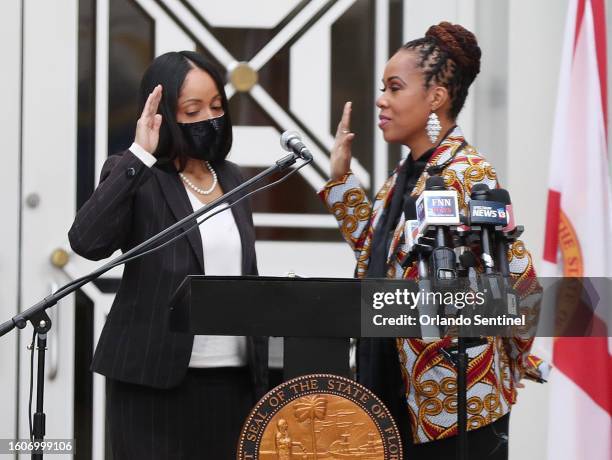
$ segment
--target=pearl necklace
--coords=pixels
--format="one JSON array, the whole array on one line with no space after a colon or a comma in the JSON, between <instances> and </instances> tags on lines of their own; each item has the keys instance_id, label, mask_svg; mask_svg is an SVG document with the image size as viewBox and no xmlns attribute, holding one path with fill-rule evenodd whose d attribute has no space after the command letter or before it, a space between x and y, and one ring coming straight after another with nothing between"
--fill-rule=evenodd
<instances>
[{"instance_id":1,"label":"pearl necklace","mask_svg":"<svg viewBox=\"0 0 612 460\"><path fill-rule=\"evenodd\" d=\"M202 189L198 187L194 184L181 172L178 173L181 178L186 185L193 190L198 193L202 195L208 195L212 193L216 187L218 182L217 174L208 161L203 161L204 164L211 173L213 177L213 182L210 188L206 190Z\"/></svg>"}]
</instances>

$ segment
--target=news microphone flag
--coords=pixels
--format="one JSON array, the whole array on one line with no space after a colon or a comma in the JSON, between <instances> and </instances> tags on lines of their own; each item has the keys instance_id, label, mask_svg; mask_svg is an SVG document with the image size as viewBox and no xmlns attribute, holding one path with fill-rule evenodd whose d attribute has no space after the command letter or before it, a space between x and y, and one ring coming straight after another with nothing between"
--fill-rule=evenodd
<instances>
[{"instance_id":1,"label":"news microphone flag","mask_svg":"<svg viewBox=\"0 0 612 460\"><path fill-rule=\"evenodd\" d=\"M418 222L418 231L422 234L426 233L428 227L442 225L459 225L460 221L457 194L454 190L449 191L443 190L424 190L416 201L416 210Z\"/></svg>"},{"instance_id":2,"label":"news microphone flag","mask_svg":"<svg viewBox=\"0 0 612 460\"><path fill-rule=\"evenodd\" d=\"M469 221L470 225L488 225L504 227L508 226L508 215L506 210L506 206L504 203L485 200L471 200L469 204Z\"/></svg>"},{"instance_id":3,"label":"news microphone flag","mask_svg":"<svg viewBox=\"0 0 612 460\"><path fill-rule=\"evenodd\" d=\"M587 277L612 276L612 197L607 148L607 86L606 31L604 0L570 0L567 15L552 147L546 226L543 275L550 276ZM558 338L554 340L552 354L553 370L550 376L551 388L548 455L549 460L610 460L612 456L612 342L608 337L591 338ZM610 327L605 318L599 318L600 327Z\"/></svg>"}]
</instances>

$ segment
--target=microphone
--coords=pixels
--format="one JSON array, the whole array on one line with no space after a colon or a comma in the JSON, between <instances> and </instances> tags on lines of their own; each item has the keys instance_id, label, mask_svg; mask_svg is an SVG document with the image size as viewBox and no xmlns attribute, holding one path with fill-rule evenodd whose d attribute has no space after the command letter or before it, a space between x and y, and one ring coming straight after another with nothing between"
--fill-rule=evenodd
<instances>
[{"instance_id":1,"label":"microphone","mask_svg":"<svg viewBox=\"0 0 612 460\"><path fill-rule=\"evenodd\" d=\"M516 224L511 201L508 191L504 189L494 189L489 191L489 199L500 203L505 204L507 220L507 225L501 229L504 235L508 241L513 241L519 238L524 230L524 226Z\"/></svg>"},{"instance_id":2,"label":"microphone","mask_svg":"<svg viewBox=\"0 0 612 460\"><path fill-rule=\"evenodd\" d=\"M504 234L500 232L496 232L495 238L496 240L496 250L498 270L503 277L507 278L510 274L507 256L508 245ZM513 217L511 219L507 209L512 210L511 200L508 191L504 189L493 189L489 191L488 198L493 201L501 203L505 205L508 224L501 230L503 232L510 227L516 227Z\"/></svg>"},{"instance_id":3,"label":"microphone","mask_svg":"<svg viewBox=\"0 0 612 460\"><path fill-rule=\"evenodd\" d=\"M465 271L467 277L467 271L472 268L473 270L477 265L477 260L475 256L472 251L466 250L460 254L459 259L460 264L461 268Z\"/></svg>"},{"instance_id":4,"label":"microphone","mask_svg":"<svg viewBox=\"0 0 612 460\"><path fill-rule=\"evenodd\" d=\"M482 256L485 267L485 275L481 280L486 283L489 294L490 304L489 311L506 312L512 315L517 315L518 297L509 284L510 271L507 256L507 242L509 238L503 230L508 227L509 217L507 210L510 202L509 193L503 189L490 189L484 184L478 184L473 187L469 207L469 215L470 225L480 227ZM495 235L495 250L496 260L494 260L491 245L491 229ZM499 275L495 275L494 266L499 270ZM522 232L522 228L517 230Z\"/></svg>"},{"instance_id":5,"label":"microphone","mask_svg":"<svg viewBox=\"0 0 612 460\"><path fill-rule=\"evenodd\" d=\"M489 274L493 273L494 262L491 251L491 243L489 229L489 225L507 225L505 206L500 203L493 202L488 200L490 188L485 184L476 184L472 189L469 205L469 225L472 227L479 226L481 233L481 246L482 252L481 257L485 267L485 272Z\"/></svg>"},{"instance_id":6,"label":"microphone","mask_svg":"<svg viewBox=\"0 0 612 460\"><path fill-rule=\"evenodd\" d=\"M457 192L446 190L443 178L439 176L433 176L427 179L426 188L418 199L416 205L420 231L424 236L432 226L435 233L435 242L431 257L432 262L433 276L435 280L451 280L456 278L456 257L453 249L446 245L445 227L451 225L460 225L460 219L458 208Z\"/></svg>"},{"instance_id":7,"label":"microphone","mask_svg":"<svg viewBox=\"0 0 612 460\"><path fill-rule=\"evenodd\" d=\"M523 230L522 226L516 226L512 212L512 206L510 196L508 191L504 189L494 189L489 192L490 199L500 203L505 204L508 224L495 234L497 261L497 267L503 279L503 284L506 295L507 311L513 315L517 315L517 306L519 302L519 296L512 287L510 281L510 269L507 256L509 241L516 240Z\"/></svg>"},{"instance_id":8,"label":"microphone","mask_svg":"<svg viewBox=\"0 0 612 460\"><path fill-rule=\"evenodd\" d=\"M292 131L286 131L282 133L280 140L281 147L285 150L293 153L303 160L309 161L313 159L312 154L302 141L301 136L298 132Z\"/></svg>"},{"instance_id":9,"label":"microphone","mask_svg":"<svg viewBox=\"0 0 612 460\"><path fill-rule=\"evenodd\" d=\"M489 199L492 201L499 202L505 204L506 213L507 217L507 225L501 231L508 232L512 232L516 227L515 219L514 218L513 209L509 193L507 190L500 188L498 189L491 189L489 192Z\"/></svg>"},{"instance_id":10,"label":"microphone","mask_svg":"<svg viewBox=\"0 0 612 460\"><path fill-rule=\"evenodd\" d=\"M505 201L510 199L507 191L500 189L491 190L486 184L477 184L472 188L471 199L469 205L470 215L469 213L470 225L481 225L506 227L508 224L508 215Z\"/></svg>"},{"instance_id":11,"label":"microphone","mask_svg":"<svg viewBox=\"0 0 612 460\"><path fill-rule=\"evenodd\" d=\"M454 289L457 277L456 266L456 257L454 249L446 245L446 232L449 226L460 224L457 193L453 190L447 190L443 178L439 176L433 176L427 179L426 188L419 197L416 203L419 233L424 236L433 231L431 245L416 244L413 248L419 257L419 287L421 291L428 292L433 289L445 291ZM445 334L444 328L436 325L421 325L421 330L424 341L436 340L442 338ZM444 309L443 305L427 302L418 306L419 314L434 317ZM431 270L431 278L423 276L421 266ZM429 238L420 237L418 243L422 243ZM426 263L424 259L427 254L430 264Z\"/></svg>"},{"instance_id":12,"label":"microphone","mask_svg":"<svg viewBox=\"0 0 612 460\"><path fill-rule=\"evenodd\" d=\"M429 266L427 258L430 257L433 249L431 245L420 243L415 243L412 248L412 253L416 256L418 261L417 265L419 278L417 283L419 291L422 293L424 300L419 297L420 300L416 306L418 312L420 317L435 318L439 313L440 306L435 302L427 299L427 294L432 292L432 280L429 275ZM427 322L420 321L421 338L426 342L431 342L439 340L444 336L439 325L435 322L427 321Z\"/></svg>"},{"instance_id":13,"label":"microphone","mask_svg":"<svg viewBox=\"0 0 612 460\"><path fill-rule=\"evenodd\" d=\"M446 189L443 178L439 176L432 176L426 180L426 188L421 194L417 200L416 205L416 211L419 224L419 233L425 234L430 227L434 227L442 225L460 225L458 206L457 193Z\"/></svg>"}]
</instances>

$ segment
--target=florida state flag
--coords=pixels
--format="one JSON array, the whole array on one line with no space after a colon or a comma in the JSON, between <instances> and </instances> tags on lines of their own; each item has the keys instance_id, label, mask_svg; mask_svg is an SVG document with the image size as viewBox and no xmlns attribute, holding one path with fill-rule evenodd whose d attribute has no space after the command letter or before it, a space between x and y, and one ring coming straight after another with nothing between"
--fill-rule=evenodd
<instances>
[{"instance_id":1,"label":"florida state flag","mask_svg":"<svg viewBox=\"0 0 612 460\"><path fill-rule=\"evenodd\" d=\"M607 85L606 32L604 0L570 0L565 32L551 161L543 273L550 276L587 277L612 277L612 198L608 157L607 132ZM550 376L551 392L548 456L552 460L605 460L612 460L612 340L608 337L590 338L556 338L553 347L553 371ZM597 318L599 328L610 328L606 318Z\"/></svg>"}]
</instances>

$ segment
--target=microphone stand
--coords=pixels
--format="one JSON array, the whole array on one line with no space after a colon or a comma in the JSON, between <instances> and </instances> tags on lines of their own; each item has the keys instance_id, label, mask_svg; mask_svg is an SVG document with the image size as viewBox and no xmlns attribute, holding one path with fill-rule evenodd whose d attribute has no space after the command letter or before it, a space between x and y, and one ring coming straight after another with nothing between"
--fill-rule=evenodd
<instances>
[{"instance_id":1,"label":"microphone stand","mask_svg":"<svg viewBox=\"0 0 612 460\"><path fill-rule=\"evenodd\" d=\"M45 421L46 417L43 411L44 401L44 376L46 343L47 335L53 324L46 313L47 309L57 304L58 301L105 273L109 270L138 256L168 235L182 228L186 224L192 224L197 221L198 217L226 202L252 185L259 182L275 173L284 171L294 164L298 158L303 158L294 153L290 153L275 162L275 164L189 215L164 230L119 256L87 275L74 282L69 283L22 312L0 325L0 338L15 328L22 329L30 322L36 334L38 355L36 411L33 418L32 432L33 442L42 442L45 434ZM41 451L33 451L31 458L38 460L43 458ZM304 165L312 162L312 157L305 158Z\"/></svg>"},{"instance_id":2,"label":"microphone stand","mask_svg":"<svg viewBox=\"0 0 612 460\"><path fill-rule=\"evenodd\" d=\"M466 340L461 331L462 326L460 326L460 332L457 341L457 352L455 357L448 353L447 357L454 365L457 371L457 386L458 398L457 403L458 425L458 435L457 458L461 460L466 460L468 457L468 450L467 427L468 419L467 398L468 384L467 379L469 359ZM451 230L461 242L461 246L465 245L466 234L460 227L453 227ZM460 259L462 266L465 258Z\"/></svg>"},{"instance_id":3,"label":"microphone stand","mask_svg":"<svg viewBox=\"0 0 612 460\"><path fill-rule=\"evenodd\" d=\"M464 336L462 330L464 326L459 326L456 351L454 351L454 346L449 350L441 348L440 352L449 363L455 368L457 375L457 416L458 440L457 445L456 458L460 460L467 460L469 451L468 439L467 435L468 421L467 393L468 391L468 369L469 361L468 348L481 345L486 343L486 339L470 339ZM467 238L466 232L458 226L451 226L449 229L450 233L461 241ZM459 278L454 279L459 283ZM462 309L460 315L464 314Z\"/></svg>"},{"instance_id":4,"label":"microphone stand","mask_svg":"<svg viewBox=\"0 0 612 460\"><path fill-rule=\"evenodd\" d=\"M467 421L467 378L469 357L467 351L465 338L460 335L457 340L457 354L456 359L458 402L458 441L458 459L463 460L467 460L468 456Z\"/></svg>"},{"instance_id":5,"label":"microphone stand","mask_svg":"<svg viewBox=\"0 0 612 460\"><path fill-rule=\"evenodd\" d=\"M432 281L439 287L447 287L457 280L455 266L454 253L447 252L444 240L443 227L439 226L435 232L435 237L433 241L429 238L421 236L411 251L401 263L404 268L413 263L416 257L419 276L419 286L422 287L422 283L426 283L427 290L430 290ZM457 460L468 460L467 419L467 377L469 357L467 351L467 342L460 332L457 341L457 352L452 352L440 347L440 352L457 371L457 399L458 429ZM426 258L432 258L435 271L430 281L429 267ZM457 226L451 226L449 230L460 237L464 236ZM441 339L443 335L440 329L436 337ZM432 314L433 310L427 313Z\"/></svg>"},{"instance_id":6,"label":"microphone stand","mask_svg":"<svg viewBox=\"0 0 612 460\"><path fill-rule=\"evenodd\" d=\"M454 355L441 347L440 352L452 363L456 370L457 374L457 415L458 433L457 456L458 460L468 460L467 419L467 377L469 357L467 351L466 339L462 335L460 330L457 339L457 353ZM444 227L440 226L436 228L436 244L439 254L435 261L435 265L440 269L433 275L440 287L448 288L454 285L456 287L458 281L456 271L456 261L454 251L445 245ZM449 229L451 233L457 232L456 226L453 226ZM459 313L463 316L463 310Z\"/></svg>"}]
</instances>

